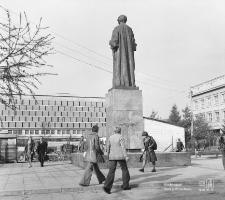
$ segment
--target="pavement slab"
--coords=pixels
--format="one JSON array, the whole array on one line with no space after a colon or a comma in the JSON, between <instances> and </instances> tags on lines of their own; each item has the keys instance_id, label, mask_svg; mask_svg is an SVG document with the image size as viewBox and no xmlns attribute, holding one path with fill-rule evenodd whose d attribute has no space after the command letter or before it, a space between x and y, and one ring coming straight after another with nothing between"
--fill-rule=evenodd
<instances>
[{"instance_id":1,"label":"pavement slab","mask_svg":"<svg viewBox=\"0 0 225 200\"><path fill-rule=\"evenodd\" d=\"M201 159L192 159L192 166L164 167L159 167L155 173L151 172L151 168L147 167L144 173L140 172L137 168L129 168L131 179L130 184L132 188L129 194L125 191L121 191L120 186L122 183L122 173L119 167L116 171L115 180L112 191L112 195L108 196L102 190L103 184L100 185L95 175L92 175L91 182L89 187L82 187L78 185L84 171L85 170L71 164L70 161L52 162L46 162L44 167L40 167L39 163L33 163L32 168L28 168L26 163L19 163L3 164L0 168L0 199L7 197L21 196L28 200L32 196L43 194L43 199L55 199L51 196L54 192L54 197L57 198L65 195L65 199L94 199L134 199L138 196L131 196L133 190L137 192L137 194L141 193L138 189L153 191L158 195L154 197L159 199L159 195L163 194L167 195L175 190L176 190L175 198L179 199L179 194L185 191L178 191L187 189L191 191L191 194L195 194L197 199L200 191L204 197L204 192L211 192L209 191L201 191L199 190L208 188L200 186L198 184L211 178L214 184L212 189L213 195L220 197L225 185L225 174L222 165L221 156L217 159L213 159L209 157L201 157ZM141 199L146 199L150 198L148 192L146 192L146 198L143 194ZM102 169L103 174L107 175L109 169ZM176 184L179 186L172 186L168 184ZM158 189L162 193L157 193ZM46 194L52 194L49 196Z\"/></svg>"}]
</instances>

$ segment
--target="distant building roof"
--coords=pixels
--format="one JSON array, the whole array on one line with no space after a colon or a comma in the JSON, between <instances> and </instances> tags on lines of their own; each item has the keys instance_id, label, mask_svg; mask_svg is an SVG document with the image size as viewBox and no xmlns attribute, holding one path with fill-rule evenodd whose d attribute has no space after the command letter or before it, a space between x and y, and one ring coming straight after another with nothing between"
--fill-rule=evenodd
<instances>
[{"instance_id":1,"label":"distant building roof","mask_svg":"<svg viewBox=\"0 0 225 200\"><path fill-rule=\"evenodd\" d=\"M225 87L225 75L218 77L202 83L195 86L191 87L192 93L193 91L192 95L194 96L204 93L217 89L223 87Z\"/></svg>"},{"instance_id":2,"label":"distant building roof","mask_svg":"<svg viewBox=\"0 0 225 200\"><path fill-rule=\"evenodd\" d=\"M183 127L169 123L168 121L157 119L146 117L142 117L145 119L159 122L168 124L169 125L176 126L182 128L183 128Z\"/></svg>"}]
</instances>

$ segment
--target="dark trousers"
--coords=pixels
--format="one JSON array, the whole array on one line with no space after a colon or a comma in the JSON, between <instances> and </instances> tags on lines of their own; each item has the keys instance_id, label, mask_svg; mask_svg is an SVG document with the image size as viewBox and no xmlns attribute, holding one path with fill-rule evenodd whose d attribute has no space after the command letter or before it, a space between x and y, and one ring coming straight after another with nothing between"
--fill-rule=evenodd
<instances>
[{"instance_id":1,"label":"dark trousers","mask_svg":"<svg viewBox=\"0 0 225 200\"><path fill-rule=\"evenodd\" d=\"M32 153L31 156L31 163L33 161L34 157L34 153Z\"/></svg>"},{"instance_id":2,"label":"dark trousers","mask_svg":"<svg viewBox=\"0 0 225 200\"><path fill-rule=\"evenodd\" d=\"M224 169L225 171L225 150L222 150L221 148L222 160L222 161Z\"/></svg>"},{"instance_id":3,"label":"dark trousers","mask_svg":"<svg viewBox=\"0 0 225 200\"><path fill-rule=\"evenodd\" d=\"M39 155L38 153L38 159L41 164L42 167L44 163L44 156L45 154L44 153L40 153Z\"/></svg>"},{"instance_id":4,"label":"dark trousers","mask_svg":"<svg viewBox=\"0 0 225 200\"><path fill-rule=\"evenodd\" d=\"M89 185L90 183L91 178L93 170L94 170L94 174L95 173L97 178L100 184L101 183L104 181L105 181L105 177L100 170L98 164L96 163L89 162L87 165L87 166L81 179L80 184Z\"/></svg>"},{"instance_id":5,"label":"dark trousers","mask_svg":"<svg viewBox=\"0 0 225 200\"><path fill-rule=\"evenodd\" d=\"M113 160L109 161L109 170L106 180L104 184L104 187L110 190L111 190L114 180L115 174L117 163L117 161L120 165L122 172L122 178L123 184L123 188L128 188L129 186L130 176L129 171L127 167L127 164L125 160Z\"/></svg>"}]
</instances>

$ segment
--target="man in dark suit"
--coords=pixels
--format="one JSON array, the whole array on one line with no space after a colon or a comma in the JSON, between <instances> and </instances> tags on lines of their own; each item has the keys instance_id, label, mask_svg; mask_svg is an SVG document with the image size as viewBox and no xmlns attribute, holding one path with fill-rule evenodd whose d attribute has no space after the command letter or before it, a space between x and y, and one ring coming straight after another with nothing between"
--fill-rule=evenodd
<instances>
[{"instance_id":1,"label":"man in dark suit","mask_svg":"<svg viewBox=\"0 0 225 200\"><path fill-rule=\"evenodd\" d=\"M44 156L47 155L47 144L43 139L43 137L40 137L40 142L37 147L38 159L41 164L41 167L45 166L44 165Z\"/></svg>"},{"instance_id":2,"label":"man in dark suit","mask_svg":"<svg viewBox=\"0 0 225 200\"><path fill-rule=\"evenodd\" d=\"M182 151L184 148L184 146L180 139L180 137L179 139L178 137L177 148L176 152L182 152Z\"/></svg>"}]
</instances>

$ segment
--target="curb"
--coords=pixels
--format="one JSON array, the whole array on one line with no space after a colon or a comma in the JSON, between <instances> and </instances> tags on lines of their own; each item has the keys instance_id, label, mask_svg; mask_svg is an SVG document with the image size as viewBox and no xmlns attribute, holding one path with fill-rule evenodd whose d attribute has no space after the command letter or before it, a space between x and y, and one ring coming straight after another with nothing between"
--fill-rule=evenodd
<instances>
[{"instance_id":1,"label":"curb","mask_svg":"<svg viewBox=\"0 0 225 200\"><path fill-rule=\"evenodd\" d=\"M82 187L62 188L54 188L30 190L18 190L0 191L0 197L5 196L21 196L25 195L42 194L55 193L74 192L94 191L102 190L103 186L104 185L93 185L95 186ZM195 186L195 187L199 186L199 182L197 181L194 181L190 182L172 182L172 186L170 182L164 182L148 183L132 184L130 185L132 189L142 188L157 189L162 189L166 186L167 187L173 187L177 185L178 187L181 186ZM112 189L117 189L115 190L121 189L120 183L119 184L113 185ZM215 180L214 183L218 184L222 184L223 182L220 180Z\"/></svg>"}]
</instances>

